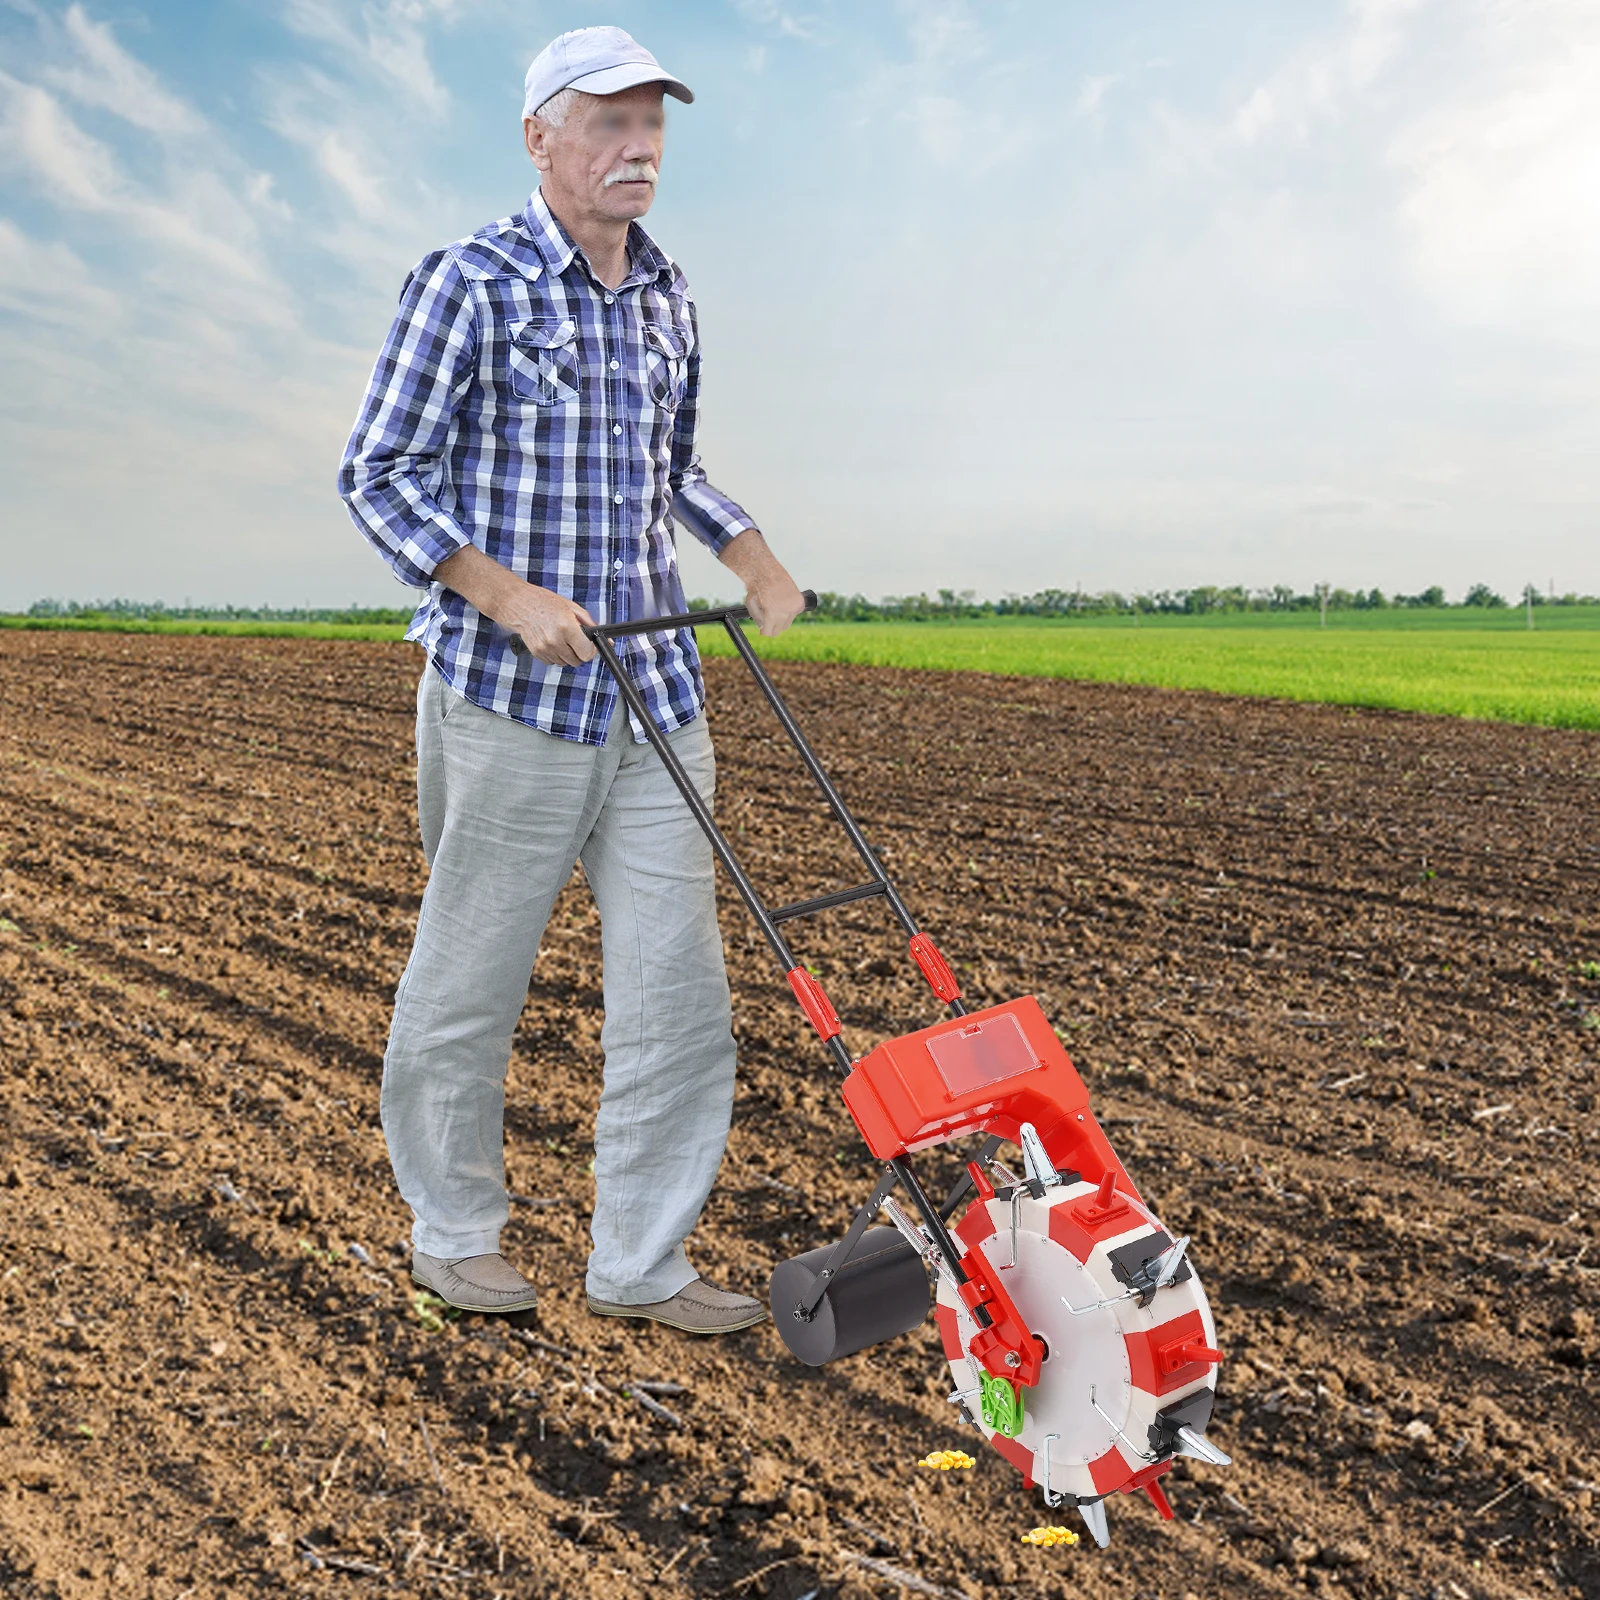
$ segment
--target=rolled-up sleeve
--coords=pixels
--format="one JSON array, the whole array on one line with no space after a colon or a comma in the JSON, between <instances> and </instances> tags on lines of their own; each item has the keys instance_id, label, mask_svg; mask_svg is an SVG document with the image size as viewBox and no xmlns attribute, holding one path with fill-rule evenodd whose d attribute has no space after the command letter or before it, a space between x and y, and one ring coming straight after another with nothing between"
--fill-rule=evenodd
<instances>
[{"instance_id":1,"label":"rolled-up sleeve","mask_svg":"<svg viewBox=\"0 0 1600 1600\"><path fill-rule=\"evenodd\" d=\"M677 412L673 436L670 484L673 495L673 519L686 528L718 555L735 536L757 525L739 504L709 483L695 450L700 374L700 345L696 313L692 300L687 303L692 335L684 395Z\"/></svg>"},{"instance_id":2,"label":"rolled-up sleeve","mask_svg":"<svg viewBox=\"0 0 1600 1600\"><path fill-rule=\"evenodd\" d=\"M444 455L456 412L473 379L478 344L474 305L456 260L448 251L425 256L406 281L398 311L377 362L340 467L337 487L357 526L402 583L415 588L427 587L438 564L473 541L436 498Z\"/></svg>"}]
</instances>

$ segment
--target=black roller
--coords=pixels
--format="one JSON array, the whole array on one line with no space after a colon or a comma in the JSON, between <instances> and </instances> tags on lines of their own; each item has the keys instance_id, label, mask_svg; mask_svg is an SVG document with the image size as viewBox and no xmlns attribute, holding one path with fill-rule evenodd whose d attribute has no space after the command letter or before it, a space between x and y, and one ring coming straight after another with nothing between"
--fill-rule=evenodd
<instances>
[{"instance_id":1,"label":"black roller","mask_svg":"<svg viewBox=\"0 0 1600 1600\"><path fill-rule=\"evenodd\" d=\"M794 1307L812 1289L834 1246L830 1244L779 1263L770 1279L770 1303L773 1320L788 1349L803 1363L816 1367L907 1332L925 1320L930 1306L930 1283L922 1259L893 1227L867 1228L807 1322L794 1317Z\"/></svg>"}]
</instances>

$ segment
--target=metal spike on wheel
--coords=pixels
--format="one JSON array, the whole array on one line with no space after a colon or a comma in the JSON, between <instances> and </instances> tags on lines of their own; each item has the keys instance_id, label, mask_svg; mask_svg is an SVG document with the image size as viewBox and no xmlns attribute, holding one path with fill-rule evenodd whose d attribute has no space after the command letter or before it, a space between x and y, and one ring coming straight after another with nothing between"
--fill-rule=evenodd
<instances>
[{"instance_id":1,"label":"metal spike on wheel","mask_svg":"<svg viewBox=\"0 0 1600 1600\"><path fill-rule=\"evenodd\" d=\"M1060 1175L1048 1155L1034 1125L1030 1122L1023 1122L1019 1129L1019 1142L1023 1153L1025 1170L1028 1179L1049 1187L1061 1183Z\"/></svg>"},{"instance_id":2,"label":"metal spike on wheel","mask_svg":"<svg viewBox=\"0 0 1600 1600\"><path fill-rule=\"evenodd\" d=\"M1105 1548L1109 1545L1109 1533L1105 1503L1101 1501L1081 1502L1077 1508L1089 1532L1098 1547Z\"/></svg>"},{"instance_id":3,"label":"metal spike on wheel","mask_svg":"<svg viewBox=\"0 0 1600 1600\"><path fill-rule=\"evenodd\" d=\"M1190 1427L1181 1425L1175 1433L1180 1453L1212 1465L1221 1466L1231 1466L1232 1458Z\"/></svg>"}]
</instances>

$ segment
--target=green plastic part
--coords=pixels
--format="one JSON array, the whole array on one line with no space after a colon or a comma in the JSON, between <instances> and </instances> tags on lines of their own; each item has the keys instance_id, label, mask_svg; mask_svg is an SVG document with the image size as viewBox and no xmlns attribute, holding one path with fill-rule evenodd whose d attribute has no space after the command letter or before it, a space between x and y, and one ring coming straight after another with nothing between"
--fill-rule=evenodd
<instances>
[{"instance_id":1,"label":"green plastic part","mask_svg":"<svg viewBox=\"0 0 1600 1600\"><path fill-rule=\"evenodd\" d=\"M985 1424L1004 1436L1014 1438L1020 1433L1024 1424L1024 1404L1021 1391L1008 1380L980 1372L980 1389L981 1415Z\"/></svg>"}]
</instances>

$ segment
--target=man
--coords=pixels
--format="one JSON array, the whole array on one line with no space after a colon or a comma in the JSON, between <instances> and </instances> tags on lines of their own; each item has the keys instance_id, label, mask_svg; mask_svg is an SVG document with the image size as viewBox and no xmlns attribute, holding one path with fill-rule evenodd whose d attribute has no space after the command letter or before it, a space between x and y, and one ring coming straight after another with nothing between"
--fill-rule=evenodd
<instances>
[{"instance_id":1,"label":"man","mask_svg":"<svg viewBox=\"0 0 1600 1600\"><path fill-rule=\"evenodd\" d=\"M749 609L765 634L779 634L803 608L802 596L744 510L708 484L694 450L700 357L695 310L682 274L637 223L653 202L663 148L663 94L692 102L692 93L621 29L594 26L561 35L535 59L525 79L524 142L541 180L524 211L426 257L411 274L344 457L339 489L359 527L403 582L429 590L407 634L428 652L418 694L418 814L429 875L411 957L398 986L379 1102L398 1187L413 1211L413 1278L459 1308L504 1313L533 1306L535 1290L498 1251L507 1211L503 1158L504 1076L539 942L554 898L580 859L603 920L605 1071L595 1130L595 1206L587 1281L589 1309L711 1334L749 1326L766 1315L760 1302L700 1279L683 1250L719 1168L731 1114L735 1056L708 846L581 628L685 610L674 550L674 522L688 526L744 584ZM707 800L715 774L693 636L684 631L620 640L623 660Z\"/></svg>"}]
</instances>

